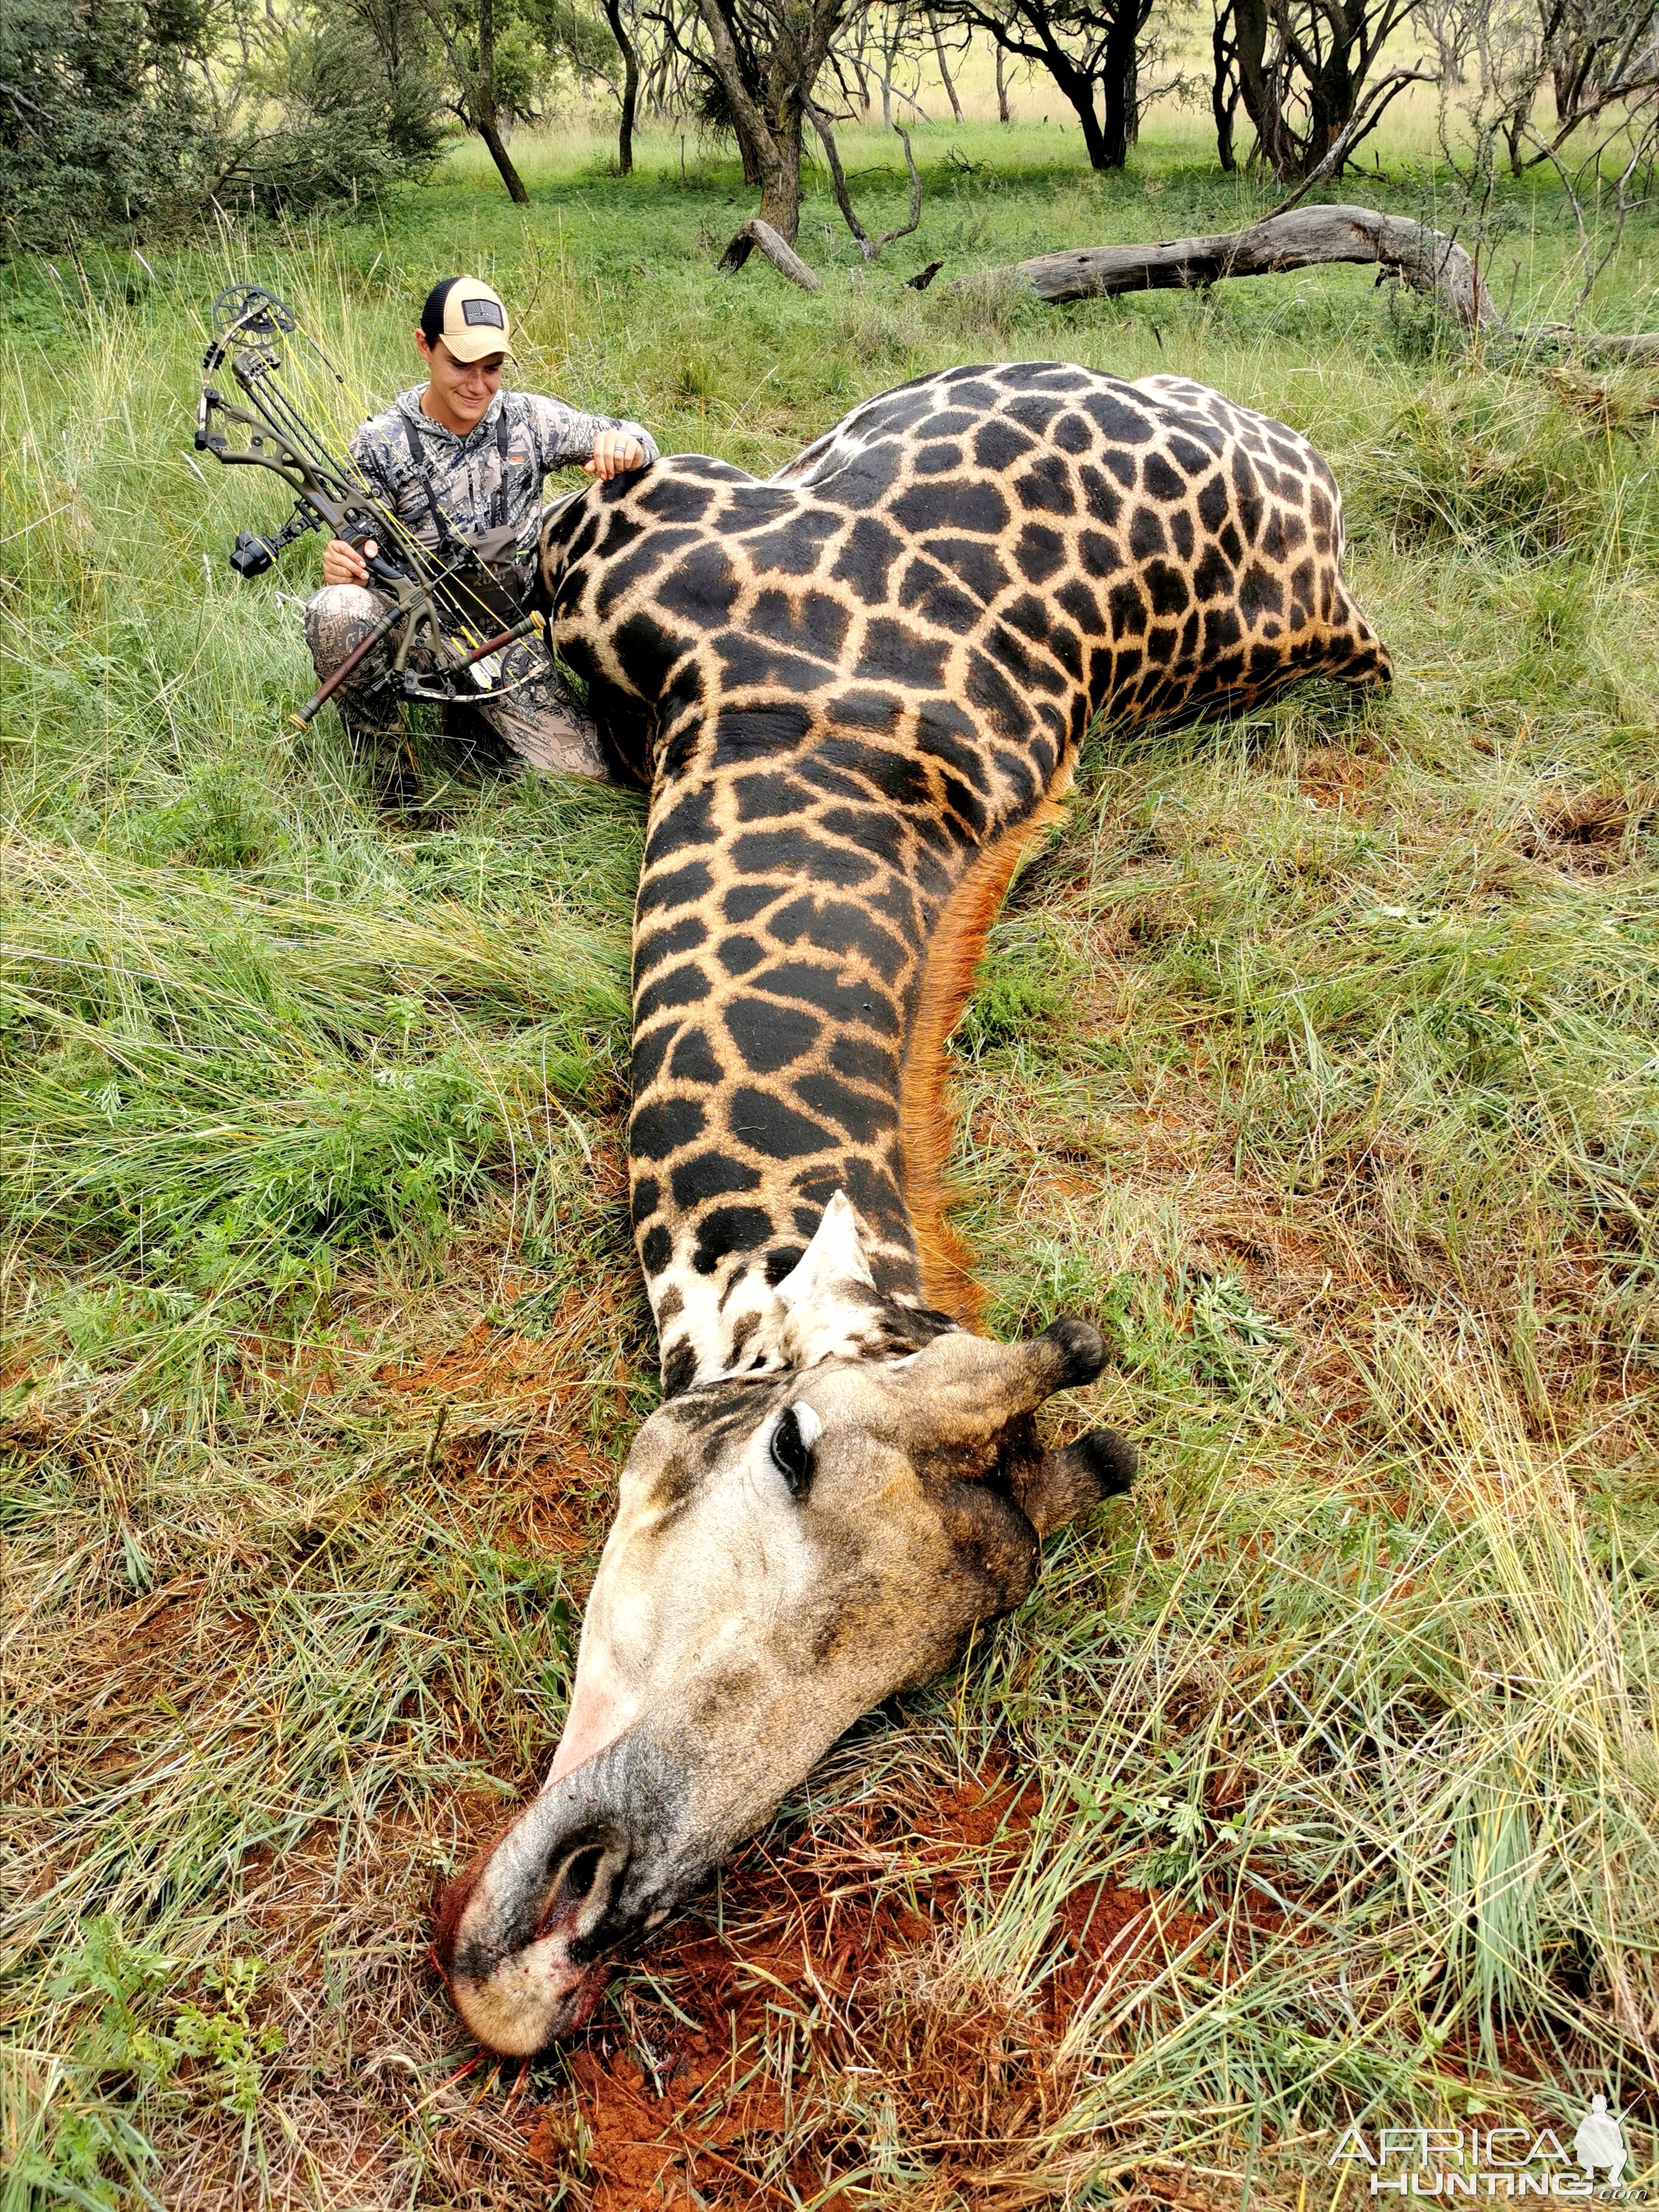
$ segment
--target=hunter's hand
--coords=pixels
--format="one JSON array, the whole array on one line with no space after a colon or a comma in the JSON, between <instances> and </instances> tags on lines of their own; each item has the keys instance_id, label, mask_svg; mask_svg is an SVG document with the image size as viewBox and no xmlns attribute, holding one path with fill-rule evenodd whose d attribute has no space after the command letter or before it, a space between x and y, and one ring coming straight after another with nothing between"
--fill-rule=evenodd
<instances>
[{"instance_id":1,"label":"hunter's hand","mask_svg":"<svg viewBox=\"0 0 1659 2212\"><path fill-rule=\"evenodd\" d=\"M331 586L349 585L369 586L370 579L364 555L372 556L378 550L374 540L366 541L361 551L346 541L336 539L325 544L323 556L323 573L325 584Z\"/></svg>"},{"instance_id":2,"label":"hunter's hand","mask_svg":"<svg viewBox=\"0 0 1659 2212\"><path fill-rule=\"evenodd\" d=\"M596 435L591 459L582 465L586 472L607 482L619 473L639 470L645 464L645 449L639 439L627 433L605 429Z\"/></svg>"}]
</instances>

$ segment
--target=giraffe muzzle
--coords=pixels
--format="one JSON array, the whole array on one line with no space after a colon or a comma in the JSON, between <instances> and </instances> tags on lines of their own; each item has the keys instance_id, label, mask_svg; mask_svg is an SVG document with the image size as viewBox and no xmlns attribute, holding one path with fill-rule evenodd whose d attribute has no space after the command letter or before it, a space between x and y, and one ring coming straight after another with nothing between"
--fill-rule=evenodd
<instances>
[{"instance_id":1,"label":"giraffe muzzle","mask_svg":"<svg viewBox=\"0 0 1659 2212\"><path fill-rule=\"evenodd\" d=\"M682 1780L644 1729L636 1729L573 1771L553 1780L449 1885L440 1903L433 1950L458 2009L479 2042L506 2056L529 2056L583 2027L602 1996L615 1954L641 1927L654 1923L704 1869L701 1855L683 1852L679 1810L686 1800Z\"/></svg>"}]
</instances>

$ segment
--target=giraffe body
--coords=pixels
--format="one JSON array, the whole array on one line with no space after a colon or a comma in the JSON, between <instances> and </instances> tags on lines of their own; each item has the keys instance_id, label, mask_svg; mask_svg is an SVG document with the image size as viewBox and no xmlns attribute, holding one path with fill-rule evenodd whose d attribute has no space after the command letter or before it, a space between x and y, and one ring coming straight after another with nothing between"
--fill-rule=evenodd
<instances>
[{"instance_id":1,"label":"giraffe body","mask_svg":"<svg viewBox=\"0 0 1659 2212\"><path fill-rule=\"evenodd\" d=\"M936 1147L938 1038L915 1034L930 956L948 963L940 920L978 863L1063 791L1088 724L1171 720L1268 696L1311 671L1366 683L1387 676L1387 657L1342 584L1341 501L1326 465L1296 434L1173 378L1134 386L1063 364L951 371L871 401L766 483L699 457L673 459L610 494L543 544L558 644L589 684L654 793L635 931L633 1212L669 1389L782 1361L773 1284L799 1257L833 1190L845 1188L859 1213L878 1288L904 1302L970 1310L964 1274L933 1203L916 1219L914 1154Z\"/></svg>"},{"instance_id":2,"label":"giraffe body","mask_svg":"<svg viewBox=\"0 0 1659 2212\"><path fill-rule=\"evenodd\" d=\"M1044 1455L1031 1417L1048 1394L1098 1373L1105 1351L1087 1324L1062 1322L1031 1344L1002 1347L973 1334L973 1289L941 1209L944 1045L1022 842L1055 811L1091 724L1144 725L1262 701L1311 673L1365 686L1389 680L1389 658L1341 581L1341 504L1327 466L1297 434L1179 379L1130 385L1062 363L946 371L862 406L767 483L707 458L683 455L581 495L548 522L540 558L554 635L615 744L652 792L634 933L632 1214L659 1336L666 1404L636 1438L590 1606L566 1732L542 1796L451 1892L441 1933L457 2002L482 2041L528 2051L583 2018L615 1944L656 1920L774 1807L859 1713L944 1664L972 1623L1020 1601L1034 1578L1038 1536L1127 1481L1133 1455L1108 1432Z\"/></svg>"}]
</instances>

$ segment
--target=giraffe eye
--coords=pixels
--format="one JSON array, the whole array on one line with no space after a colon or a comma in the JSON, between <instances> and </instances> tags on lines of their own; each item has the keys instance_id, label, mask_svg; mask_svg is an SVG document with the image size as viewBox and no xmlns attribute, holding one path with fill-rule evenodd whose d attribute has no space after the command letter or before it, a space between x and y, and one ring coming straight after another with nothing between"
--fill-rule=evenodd
<instances>
[{"instance_id":1,"label":"giraffe eye","mask_svg":"<svg viewBox=\"0 0 1659 2212\"><path fill-rule=\"evenodd\" d=\"M820 1419L808 1409L791 1407L783 1413L772 1431L769 1447L772 1462L784 1479L793 1498L799 1502L804 1498L810 1486L814 1471L814 1446L821 1426Z\"/></svg>"}]
</instances>

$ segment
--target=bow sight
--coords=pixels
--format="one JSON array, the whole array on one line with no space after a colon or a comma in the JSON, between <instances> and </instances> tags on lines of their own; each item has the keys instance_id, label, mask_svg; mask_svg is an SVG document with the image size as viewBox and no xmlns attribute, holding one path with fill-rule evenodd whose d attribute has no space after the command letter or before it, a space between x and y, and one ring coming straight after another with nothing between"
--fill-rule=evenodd
<instances>
[{"instance_id":1,"label":"bow sight","mask_svg":"<svg viewBox=\"0 0 1659 2212\"><path fill-rule=\"evenodd\" d=\"M269 570L286 547L315 528L355 545L366 562L375 592L390 605L369 632L324 682L294 720L303 728L383 639L391 639L391 674L401 696L410 700L478 704L506 697L542 671L536 667L509 679L496 656L522 640L542 634L542 616L524 613L513 590L463 543L437 556L378 499L349 456L339 458L307 420L301 398L308 375L320 374L343 391L344 380L283 302L263 288L242 285L221 294L213 308L214 337L205 352L195 445L224 464L263 467L280 476L295 494L294 515L272 536L239 531L229 560L239 574L250 579ZM227 368L240 398L228 398L215 381Z\"/></svg>"}]
</instances>

